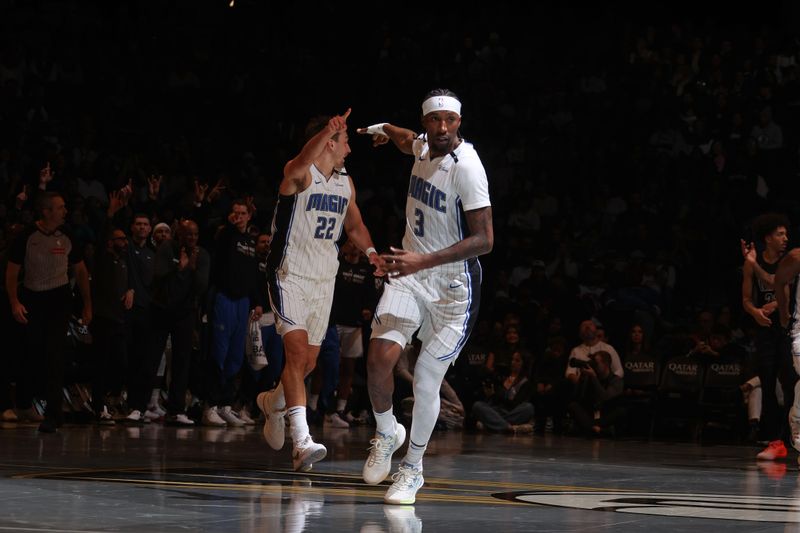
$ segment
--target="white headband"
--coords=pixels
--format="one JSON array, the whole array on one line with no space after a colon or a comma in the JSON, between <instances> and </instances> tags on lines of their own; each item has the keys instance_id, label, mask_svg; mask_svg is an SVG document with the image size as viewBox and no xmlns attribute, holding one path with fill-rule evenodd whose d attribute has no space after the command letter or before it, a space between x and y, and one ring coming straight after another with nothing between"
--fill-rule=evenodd
<instances>
[{"instance_id":1,"label":"white headband","mask_svg":"<svg viewBox=\"0 0 800 533\"><path fill-rule=\"evenodd\" d=\"M460 115L461 115L461 102L455 98L448 96L433 96L424 101L422 105L422 110L423 116L435 111L452 111Z\"/></svg>"}]
</instances>

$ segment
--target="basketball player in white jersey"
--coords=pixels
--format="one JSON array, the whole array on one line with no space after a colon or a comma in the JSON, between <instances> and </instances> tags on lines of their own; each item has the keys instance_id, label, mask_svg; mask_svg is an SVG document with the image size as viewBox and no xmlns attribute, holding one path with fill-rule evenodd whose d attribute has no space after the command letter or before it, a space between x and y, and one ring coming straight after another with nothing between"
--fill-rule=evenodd
<instances>
[{"instance_id":1,"label":"basketball player in white jersey","mask_svg":"<svg viewBox=\"0 0 800 533\"><path fill-rule=\"evenodd\" d=\"M385 123L359 129L357 133L372 134L375 146L392 140L400 151L413 156L414 163L407 194L405 231L402 249L391 248L391 253L382 255L389 278L375 313L367 361L368 387L377 425L375 438L371 440L370 454L363 468L363 479L370 484L381 483L391 471L391 456L405 441L406 429L396 421L392 411L393 369L402 351L416 330L422 345L414 371L414 405L407 452L384 498L389 504L414 504L416 493L423 483L422 459L440 410L439 391L446 372L466 342L477 317L481 271L477 257L490 252L493 246L492 214L486 172L475 149L460 137L461 102L450 90L436 89L427 95L422 104L422 134Z\"/></svg>"},{"instance_id":2,"label":"basketball player in white jersey","mask_svg":"<svg viewBox=\"0 0 800 533\"><path fill-rule=\"evenodd\" d=\"M383 261L377 253L356 203L356 194L352 179L344 170L344 160L351 151L348 142L346 120L350 113L350 108L343 115L312 118L306 130L307 141L299 154L285 165L272 224L272 241L267 261L269 301L275 316L277 331L282 337L285 355L285 365L279 384L275 389L260 394L257 398L258 407L265 413L264 437L273 449L280 449L284 446L285 416L288 416L293 446L293 466L295 470L309 471L313 463L325 458L327 451L324 445L312 441L306 418L306 394L304 380L314 368L328 324L336 274L339 266L337 242L344 232L367 256L371 264L376 266L376 275L383 275L381 268Z\"/></svg>"},{"instance_id":3,"label":"basketball player in white jersey","mask_svg":"<svg viewBox=\"0 0 800 533\"><path fill-rule=\"evenodd\" d=\"M792 248L780 261L775 272L773 286L779 314L780 323L783 328L789 328L793 366L798 375L800 374L800 248ZM800 452L800 380L795 385L793 403L789 411L788 420L791 432L791 445Z\"/></svg>"}]
</instances>

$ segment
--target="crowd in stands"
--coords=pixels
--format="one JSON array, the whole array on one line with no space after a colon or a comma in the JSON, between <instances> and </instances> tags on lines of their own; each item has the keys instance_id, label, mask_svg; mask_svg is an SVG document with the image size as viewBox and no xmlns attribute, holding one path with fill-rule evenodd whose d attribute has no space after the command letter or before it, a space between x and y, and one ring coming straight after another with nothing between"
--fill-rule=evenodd
<instances>
[{"instance_id":1,"label":"crowd in stands","mask_svg":"<svg viewBox=\"0 0 800 533\"><path fill-rule=\"evenodd\" d=\"M678 357L708 365L730 361L741 364L741 385L752 378L754 321L741 311L741 237L749 241L750 221L762 212L775 211L790 217L789 240L797 235L800 150L800 37L776 18L770 26L674 15L657 10L647 19L620 18L615 8L534 7L535 21L521 20L508 7L461 15L443 10L444 21L404 13L351 36L328 31L334 7L324 7L303 30L304 40L291 36L302 8L249 2L107 3L2 0L0 4L0 246L5 260L16 234L37 219L36 198L45 191L58 191L66 200L68 228L82 250L96 291L101 254L120 237L134 238L136 216L145 215L152 229L146 240L155 258L172 239L196 239L214 273L217 233L240 200L249 208L248 235L267 239L282 166L301 143L302 126L310 116L353 108L352 127L383 121L415 124L421 95L437 85L454 90L464 103L463 135L480 153L488 173L494 214L495 248L485 258L479 323L447 379L457 396L441 425L518 432L574 431L590 435L615 434L625 418L628 368L648 355L661 371ZM353 132L348 168L359 189L359 204L379 252L401 244L407 161L378 152ZM193 287L190 355L185 369L186 407L207 402L203 382L213 276ZM37 355L24 352L5 294L0 308L3 336L1 410L27 411L32 405L18 405L13 393L20 371L42 373L44 369L19 363ZM275 383L241 367L243 391L232 407L253 415L252 394ZM72 327L74 379L83 379L97 371L84 355L77 302ZM105 367L104 391L118 397L127 387L126 360ZM164 326L158 333L174 343L175 331ZM160 406L149 394L139 411ZM754 425L759 413L747 413L743 394L741 410ZM346 417L352 424L366 407L361 405ZM202 415L188 411L188 418L200 424ZM338 63L339 74L331 77L329 63ZM153 383L170 395L169 383ZM352 387L364 386L357 374Z\"/></svg>"}]
</instances>

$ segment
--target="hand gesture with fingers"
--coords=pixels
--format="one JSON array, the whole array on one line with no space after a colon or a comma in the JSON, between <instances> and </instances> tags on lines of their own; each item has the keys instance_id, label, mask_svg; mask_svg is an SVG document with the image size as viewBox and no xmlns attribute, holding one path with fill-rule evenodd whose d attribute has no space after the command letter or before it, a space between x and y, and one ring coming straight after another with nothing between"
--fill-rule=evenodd
<instances>
[{"instance_id":1,"label":"hand gesture with fingers","mask_svg":"<svg viewBox=\"0 0 800 533\"><path fill-rule=\"evenodd\" d=\"M125 204L126 202L124 198L122 190L118 191L111 191L109 194L109 202L107 210L107 214L109 218L113 217Z\"/></svg>"},{"instance_id":2,"label":"hand gesture with fingers","mask_svg":"<svg viewBox=\"0 0 800 533\"><path fill-rule=\"evenodd\" d=\"M742 254L746 262L752 263L756 263L757 257L756 247L753 242L747 243L744 239L740 239L740 243Z\"/></svg>"},{"instance_id":3,"label":"hand gesture with fingers","mask_svg":"<svg viewBox=\"0 0 800 533\"><path fill-rule=\"evenodd\" d=\"M27 185L24 185L22 191L16 195L15 202L16 208L21 210L28 199Z\"/></svg>"},{"instance_id":4,"label":"hand gesture with fingers","mask_svg":"<svg viewBox=\"0 0 800 533\"><path fill-rule=\"evenodd\" d=\"M205 198L208 187L208 183L200 183L196 177L194 183L194 199L195 203L202 203Z\"/></svg>"},{"instance_id":5,"label":"hand gesture with fingers","mask_svg":"<svg viewBox=\"0 0 800 533\"><path fill-rule=\"evenodd\" d=\"M208 194L207 199L209 203L210 203L217 199L223 191L224 191L226 187L224 178L220 178L212 189Z\"/></svg>"},{"instance_id":6,"label":"hand gesture with fingers","mask_svg":"<svg viewBox=\"0 0 800 533\"><path fill-rule=\"evenodd\" d=\"M328 126L332 134L339 133L337 132L345 131L347 128L346 122L351 112L351 108L348 108L343 115L339 115L332 117L329 121Z\"/></svg>"},{"instance_id":7,"label":"hand gesture with fingers","mask_svg":"<svg viewBox=\"0 0 800 533\"><path fill-rule=\"evenodd\" d=\"M53 180L54 174L51 169L49 161L45 167L40 170L39 181L39 189L45 190L49 182Z\"/></svg>"},{"instance_id":8,"label":"hand gesture with fingers","mask_svg":"<svg viewBox=\"0 0 800 533\"><path fill-rule=\"evenodd\" d=\"M373 145L376 147L387 143L390 139L384 129L387 123L379 123L363 128L359 128L356 130L358 134L372 135Z\"/></svg>"},{"instance_id":9,"label":"hand gesture with fingers","mask_svg":"<svg viewBox=\"0 0 800 533\"><path fill-rule=\"evenodd\" d=\"M157 178L155 175L151 175L148 179L148 197L153 201L157 200L160 191L160 187L163 179L163 175L159 175Z\"/></svg>"},{"instance_id":10,"label":"hand gesture with fingers","mask_svg":"<svg viewBox=\"0 0 800 533\"><path fill-rule=\"evenodd\" d=\"M248 195L244 197L244 199L245 203L248 208L249 212L251 215L255 215L257 209L255 204L254 201L254 196L252 195Z\"/></svg>"}]
</instances>

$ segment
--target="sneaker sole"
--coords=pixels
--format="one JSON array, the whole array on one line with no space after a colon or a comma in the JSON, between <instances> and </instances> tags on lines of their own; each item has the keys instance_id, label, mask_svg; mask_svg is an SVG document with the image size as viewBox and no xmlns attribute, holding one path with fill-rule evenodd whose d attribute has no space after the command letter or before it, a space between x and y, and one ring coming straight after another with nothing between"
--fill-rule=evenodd
<instances>
[{"instance_id":1,"label":"sneaker sole","mask_svg":"<svg viewBox=\"0 0 800 533\"><path fill-rule=\"evenodd\" d=\"M421 485L416 490L411 498L401 499L403 500L397 499L392 499L387 496L384 497L384 503L392 505L412 505L415 503L417 491L423 486ZM424 486L424 478L423 480L423 484Z\"/></svg>"},{"instance_id":2,"label":"sneaker sole","mask_svg":"<svg viewBox=\"0 0 800 533\"><path fill-rule=\"evenodd\" d=\"M311 470L313 466L313 464L322 460L326 457L327 453L327 449L322 448L311 455L297 465L293 465L295 471L302 472L307 472Z\"/></svg>"},{"instance_id":3,"label":"sneaker sole","mask_svg":"<svg viewBox=\"0 0 800 533\"><path fill-rule=\"evenodd\" d=\"M391 470L391 462L393 454L403 445L406 439L406 432L405 427L401 424L397 424L397 431L396 435L399 436L402 434L402 439L398 438L396 440L396 445L388 456L387 461L389 467L386 472L386 473L382 478L372 482L367 480L366 472L367 466L366 462L362 471L362 477L365 482L370 485L376 485L384 481L388 477Z\"/></svg>"},{"instance_id":4,"label":"sneaker sole","mask_svg":"<svg viewBox=\"0 0 800 533\"><path fill-rule=\"evenodd\" d=\"M270 410L267 400L267 393L263 392L258 395L256 399L259 409L264 413L265 419L264 425L262 431L264 438L273 450L278 450L282 449L285 443L285 432L283 440L277 448L271 441L269 437L271 433L269 429L271 408Z\"/></svg>"}]
</instances>

